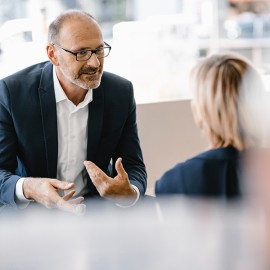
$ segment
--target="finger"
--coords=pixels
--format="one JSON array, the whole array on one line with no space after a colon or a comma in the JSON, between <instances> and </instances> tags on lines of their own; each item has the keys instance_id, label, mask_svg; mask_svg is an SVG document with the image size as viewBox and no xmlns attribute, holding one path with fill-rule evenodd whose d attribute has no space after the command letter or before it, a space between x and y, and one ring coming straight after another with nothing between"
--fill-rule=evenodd
<instances>
[{"instance_id":1,"label":"finger","mask_svg":"<svg viewBox=\"0 0 270 270\"><path fill-rule=\"evenodd\" d=\"M50 179L50 181L51 185L58 189L64 190L68 190L74 187L74 183L70 183L61 181L56 179Z\"/></svg>"},{"instance_id":2,"label":"finger","mask_svg":"<svg viewBox=\"0 0 270 270\"><path fill-rule=\"evenodd\" d=\"M118 158L115 165L115 168L118 174L118 175L122 176L126 176L127 174L125 170L124 169L122 162L122 158Z\"/></svg>"},{"instance_id":3,"label":"finger","mask_svg":"<svg viewBox=\"0 0 270 270\"><path fill-rule=\"evenodd\" d=\"M51 190L48 200L45 200L43 204L48 208L58 208L66 211L73 212L74 210L74 206L70 204L66 201L59 195L55 189L53 190Z\"/></svg>"},{"instance_id":4,"label":"finger","mask_svg":"<svg viewBox=\"0 0 270 270\"><path fill-rule=\"evenodd\" d=\"M72 190L64 196L62 198L66 201L67 201L71 198L73 197L73 196L76 192L76 190Z\"/></svg>"},{"instance_id":5,"label":"finger","mask_svg":"<svg viewBox=\"0 0 270 270\"><path fill-rule=\"evenodd\" d=\"M56 203L56 207L61 210L68 212L75 213L76 211L76 207L77 205L72 204L60 197Z\"/></svg>"},{"instance_id":6,"label":"finger","mask_svg":"<svg viewBox=\"0 0 270 270\"><path fill-rule=\"evenodd\" d=\"M95 183L100 184L102 182L107 180L108 176L97 166L92 162L90 161L84 161L84 164L90 177Z\"/></svg>"},{"instance_id":7,"label":"finger","mask_svg":"<svg viewBox=\"0 0 270 270\"><path fill-rule=\"evenodd\" d=\"M80 196L80 197L69 200L68 202L72 204L80 204L84 199L84 197Z\"/></svg>"},{"instance_id":8,"label":"finger","mask_svg":"<svg viewBox=\"0 0 270 270\"><path fill-rule=\"evenodd\" d=\"M88 169L98 168L99 167L92 162L90 161L84 161L84 164L87 170Z\"/></svg>"},{"instance_id":9,"label":"finger","mask_svg":"<svg viewBox=\"0 0 270 270\"><path fill-rule=\"evenodd\" d=\"M76 205L75 210L75 212L74 213L78 216L80 216L84 214L86 209L86 205L82 204L78 204L80 205Z\"/></svg>"},{"instance_id":10,"label":"finger","mask_svg":"<svg viewBox=\"0 0 270 270\"><path fill-rule=\"evenodd\" d=\"M66 209L66 207L62 208L62 210L73 213L74 214L78 216L80 216L84 214L85 213L86 205L82 204L77 204L79 205L70 205L71 207L68 206Z\"/></svg>"}]
</instances>

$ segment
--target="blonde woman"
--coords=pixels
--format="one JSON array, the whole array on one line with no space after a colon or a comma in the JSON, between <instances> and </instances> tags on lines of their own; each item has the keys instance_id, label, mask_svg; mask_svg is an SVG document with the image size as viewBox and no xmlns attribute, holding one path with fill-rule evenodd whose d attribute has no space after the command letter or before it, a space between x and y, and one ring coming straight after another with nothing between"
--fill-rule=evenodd
<instances>
[{"instance_id":1,"label":"blonde woman","mask_svg":"<svg viewBox=\"0 0 270 270\"><path fill-rule=\"evenodd\" d=\"M244 58L235 54L219 54L207 58L196 66L192 73L192 88L194 95L192 102L192 109L194 118L196 123L206 136L209 142L210 150L204 152L184 162L178 164L163 175L156 183L155 190L157 196L163 194L182 194L198 196L220 196L228 198L237 197L240 193L241 157L241 153L248 148L256 144L256 137L246 129L249 117L245 102L245 98L249 93L260 92L263 88L260 76L248 61Z\"/></svg>"}]
</instances>

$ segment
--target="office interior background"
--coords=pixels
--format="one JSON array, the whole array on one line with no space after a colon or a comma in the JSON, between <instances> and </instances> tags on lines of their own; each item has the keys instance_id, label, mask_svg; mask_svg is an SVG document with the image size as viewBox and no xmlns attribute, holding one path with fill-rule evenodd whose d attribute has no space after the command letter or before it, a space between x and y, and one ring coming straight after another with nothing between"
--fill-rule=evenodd
<instances>
[{"instance_id":1,"label":"office interior background","mask_svg":"<svg viewBox=\"0 0 270 270\"><path fill-rule=\"evenodd\" d=\"M45 51L47 29L50 21L62 11L71 8L83 9L93 14L101 24L105 39L112 47L111 55L105 60L105 69L126 77L133 82L137 103L144 103L182 99L191 96L188 85L188 77L191 67L201 58L211 53L223 51L236 51L248 57L260 71L266 81L270 70L270 39L270 3L266 0L172 0L161 1L147 0L7 0L1 0L0 21L0 78L31 64L47 59Z\"/></svg>"},{"instance_id":2,"label":"office interior background","mask_svg":"<svg viewBox=\"0 0 270 270\"><path fill-rule=\"evenodd\" d=\"M207 143L194 124L190 108L189 74L192 67L201 59L214 52L233 51L238 52L251 60L262 76L267 90L269 85L270 65L270 0L56 0L0 0L0 79L12 73L37 62L47 60L45 48L49 23L62 11L71 8L82 9L92 14L101 25L105 41L112 46L111 54L105 60L105 70L118 74L131 80L134 86L137 108L139 132L144 157L149 176L147 194L153 195L154 181L160 177L163 172L175 164L202 151L207 147ZM93 206L93 213L85 219L71 221L68 216L59 218L53 215L48 218L22 219L19 227L16 219L6 219L1 223L0 238L10 244L0 250L0 269L20 269L22 265L29 269L55 269L226 269L269 269L269 234L265 216L256 208L239 206L230 208L214 204L181 201L171 200L167 206L167 220L158 207L135 208L123 219L122 213L110 212L111 207L100 210L107 215L100 217ZM57 239L52 249L51 238ZM10 263L10 254L17 259ZM42 244L38 239L42 233ZM75 228L75 233L69 234ZM162 220L162 225L157 225Z\"/></svg>"}]
</instances>

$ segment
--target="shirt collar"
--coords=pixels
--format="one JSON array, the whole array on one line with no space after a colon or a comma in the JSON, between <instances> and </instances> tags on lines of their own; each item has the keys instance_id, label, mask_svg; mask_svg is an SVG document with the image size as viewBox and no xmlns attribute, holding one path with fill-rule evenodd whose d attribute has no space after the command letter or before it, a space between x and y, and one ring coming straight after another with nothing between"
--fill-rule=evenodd
<instances>
[{"instance_id":1,"label":"shirt collar","mask_svg":"<svg viewBox=\"0 0 270 270\"><path fill-rule=\"evenodd\" d=\"M64 100L70 101L71 102L66 95L62 87L61 86L56 74L56 70L54 65L53 68L53 77L54 89L55 93L56 103L58 103ZM77 107L83 107L92 101L93 97L92 93L92 89L88 89L90 90L87 90L87 93L84 99L81 103L79 103Z\"/></svg>"}]
</instances>

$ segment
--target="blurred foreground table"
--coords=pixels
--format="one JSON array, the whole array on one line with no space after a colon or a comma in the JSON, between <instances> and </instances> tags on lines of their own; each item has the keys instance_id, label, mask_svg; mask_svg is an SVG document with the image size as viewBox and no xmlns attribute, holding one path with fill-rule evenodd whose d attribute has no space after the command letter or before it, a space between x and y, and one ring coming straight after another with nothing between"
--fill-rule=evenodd
<instances>
[{"instance_id":1,"label":"blurred foreground table","mask_svg":"<svg viewBox=\"0 0 270 270\"><path fill-rule=\"evenodd\" d=\"M92 201L87 206L87 212L82 216L75 216L55 210L45 209L38 207L19 212L4 210L0 212L1 219L0 228L0 269L71 269L82 270L91 269L118 270L149 269L157 270L161 269L216 270L230 270L269 269L269 258L267 250L267 231L264 215L254 207L239 202L223 204L214 200L208 201L195 200L177 197L158 201L154 200L145 200L132 208L126 209L120 209L109 204Z\"/></svg>"}]
</instances>

